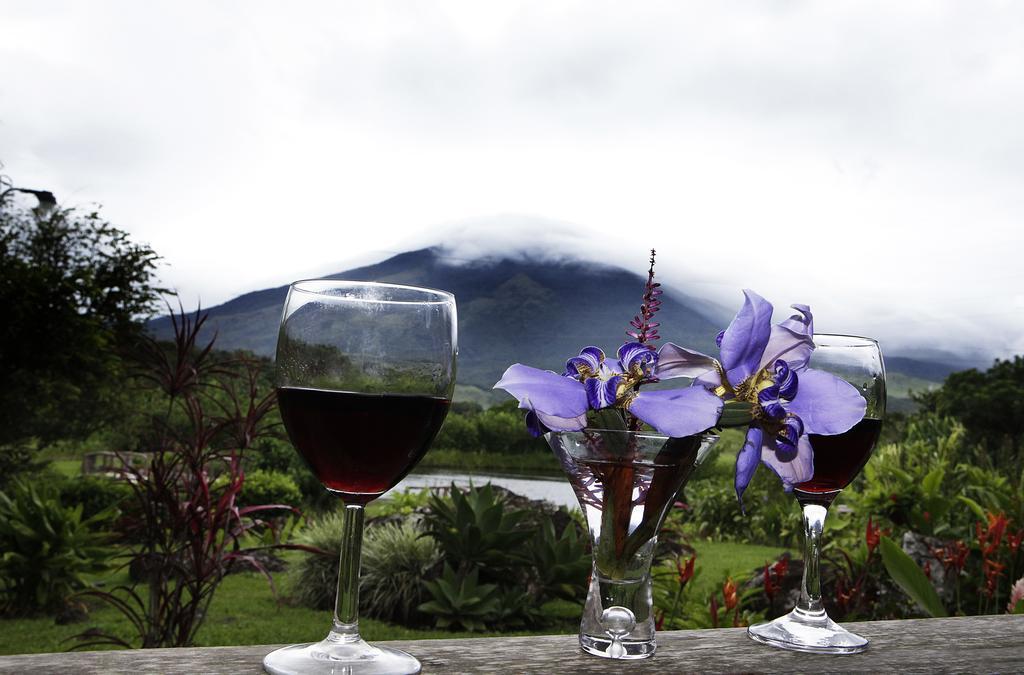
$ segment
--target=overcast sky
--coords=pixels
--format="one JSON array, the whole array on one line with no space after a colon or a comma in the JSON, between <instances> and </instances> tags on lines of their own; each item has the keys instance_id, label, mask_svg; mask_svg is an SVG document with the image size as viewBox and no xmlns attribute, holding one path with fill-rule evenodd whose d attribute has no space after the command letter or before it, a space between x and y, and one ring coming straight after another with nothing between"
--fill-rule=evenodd
<instances>
[{"instance_id":1,"label":"overcast sky","mask_svg":"<svg viewBox=\"0 0 1024 675\"><path fill-rule=\"evenodd\" d=\"M643 272L648 248L656 246L667 284L736 307L742 287L753 287L780 306L803 301L815 308L821 330L874 334L896 347L914 344L1006 355L1024 351L1024 2L530 2L63 2L0 0L0 162L17 185L53 190L65 206L102 203L106 217L164 256L163 281L179 290L186 306L217 304L246 291L345 268L444 240L457 260L482 254L583 255Z\"/></svg>"}]
</instances>

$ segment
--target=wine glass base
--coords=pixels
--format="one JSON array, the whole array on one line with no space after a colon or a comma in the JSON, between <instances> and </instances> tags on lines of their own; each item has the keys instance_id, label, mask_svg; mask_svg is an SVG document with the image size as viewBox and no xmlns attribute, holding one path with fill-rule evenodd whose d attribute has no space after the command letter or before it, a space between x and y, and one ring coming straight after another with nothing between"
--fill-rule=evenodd
<instances>
[{"instance_id":1,"label":"wine glass base","mask_svg":"<svg viewBox=\"0 0 1024 675\"><path fill-rule=\"evenodd\" d=\"M329 638L317 643L293 645L276 650L263 658L264 670L272 675L337 675L342 672L348 675L414 675L421 672L421 665L417 659L402 651L386 647L373 646L360 639L347 642L338 642Z\"/></svg>"},{"instance_id":2,"label":"wine glass base","mask_svg":"<svg viewBox=\"0 0 1024 675\"><path fill-rule=\"evenodd\" d=\"M581 634L579 638L581 649L586 653L604 658L629 660L649 658L654 655L656 648L656 643L654 639L644 640L613 640L607 637L603 637Z\"/></svg>"},{"instance_id":3,"label":"wine glass base","mask_svg":"<svg viewBox=\"0 0 1024 675\"><path fill-rule=\"evenodd\" d=\"M865 651L870 643L867 639L850 632L838 625L823 612L816 614L808 613L795 609L788 614L767 623L750 626L747 631L749 637L756 641L783 649L824 654L855 654Z\"/></svg>"}]
</instances>

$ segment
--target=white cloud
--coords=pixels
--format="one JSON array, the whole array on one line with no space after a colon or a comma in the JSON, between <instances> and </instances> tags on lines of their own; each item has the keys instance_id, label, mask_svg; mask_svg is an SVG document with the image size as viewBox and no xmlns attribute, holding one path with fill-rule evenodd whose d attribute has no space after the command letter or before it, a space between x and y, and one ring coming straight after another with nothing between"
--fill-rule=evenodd
<instances>
[{"instance_id":1,"label":"white cloud","mask_svg":"<svg viewBox=\"0 0 1024 675\"><path fill-rule=\"evenodd\" d=\"M753 286L780 304L810 301L828 328L885 335L895 344L926 342L1003 354L1021 349L1024 319L1014 305L1024 278L1018 263L1024 174L1024 9L1018 3L778 3L717 5L690 3L519 2L243 3L32 2L6 8L0 30L0 156L17 182L53 189L65 203L104 202L106 215L166 256L165 278L191 303L214 304L245 291L444 239L462 251L567 249L640 269L650 245L659 248L663 268L681 284L734 306L740 287ZM527 213L581 228L531 227L519 242L503 213Z\"/></svg>"}]
</instances>

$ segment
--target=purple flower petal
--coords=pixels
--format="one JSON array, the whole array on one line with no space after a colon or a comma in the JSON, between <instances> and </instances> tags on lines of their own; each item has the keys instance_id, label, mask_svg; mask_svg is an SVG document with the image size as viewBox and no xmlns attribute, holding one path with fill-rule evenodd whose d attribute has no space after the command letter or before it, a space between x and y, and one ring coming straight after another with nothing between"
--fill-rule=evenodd
<instances>
[{"instance_id":1,"label":"purple flower petal","mask_svg":"<svg viewBox=\"0 0 1024 675\"><path fill-rule=\"evenodd\" d=\"M575 380L547 371L519 364L512 364L493 388L505 390L530 409L561 418L576 418L587 412L587 396L583 385Z\"/></svg>"},{"instance_id":2,"label":"purple flower petal","mask_svg":"<svg viewBox=\"0 0 1024 675\"><path fill-rule=\"evenodd\" d=\"M797 444L796 453L786 454L776 452L775 444L770 440L762 445L761 460L778 475L783 482L786 490L791 490L794 486L807 481L813 477L814 472L813 451L808 438L804 435L800 437Z\"/></svg>"},{"instance_id":3,"label":"purple flower petal","mask_svg":"<svg viewBox=\"0 0 1024 675\"><path fill-rule=\"evenodd\" d=\"M535 411L529 409L525 418L528 433L535 438L540 436L546 433L541 424Z\"/></svg>"},{"instance_id":4,"label":"purple flower petal","mask_svg":"<svg viewBox=\"0 0 1024 675\"><path fill-rule=\"evenodd\" d=\"M593 346L587 346L580 351L580 356L587 359L590 363L592 368L596 371L605 359L605 354L600 348Z\"/></svg>"},{"instance_id":5,"label":"purple flower petal","mask_svg":"<svg viewBox=\"0 0 1024 675\"><path fill-rule=\"evenodd\" d=\"M762 355L759 367L764 368L776 360L781 359L786 361L793 370L802 370L806 365L814 348L813 337L813 317L808 306L796 304L791 306L801 314L792 316L778 325L772 326L770 337Z\"/></svg>"},{"instance_id":6,"label":"purple flower petal","mask_svg":"<svg viewBox=\"0 0 1024 675\"><path fill-rule=\"evenodd\" d=\"M648 364L657 363L658 355L650 346L637 342L629 342L623 344L618 351L618 357L624 372L629 372L635 363Z\"/></svg>"},{"instance_id":7,"label":"purple flower petal","mask_svg":"<svg viewBox=\"0 0 1024 675\"><path fill-rule=\"evenodd\" d=\"M721 360L729 380L733 385L737 385L759 369L762 356L768 343L772 328L770 322L773 308L770 303L753 291L746 288L744 304L723 335L720 348Z\"/></svg>"},{"instance_id":8,"label":"purple flower petal","mask_svg":"<svg viewBox=\"0 0 1024 675\"><path fill-rule=\"evenodd\" d=\"M759 427L752 426L748 428L744 445L737 454L735 477L735 489L742 509L742 495L752 479L761 460L761 451L763 432Z\"/></svg>"},{"instance_id":9,"label":"purple flower petal","mask_svg":"<svg viewBox=\"0 0 1024 675\"><path fill-rule=\"evenodd\" d=\"M804 433L804 426L800 417L791 413L786 416L783 422L783 425L775 439L777 456L782 461L791 461L794 455L797 451L798 440Z\"/></svg>"},{"instance_id":10,"label":"purple flower petal","mask_svg":"<svg viewBox=\"0 0 1024 675\"><path fill-rule=\"evenodd\" d=\"M786 411L779 397L780 388L776 383L771 385L759 391L757 395L758 403L768 416L775 419L781 419L786 415Z\"/></svg>"},{"instance_id":11,"label":"purple flower petal","mask_svg":"<svg viewBox=\"0 0 1024 675\"><path fill-rule=\"evenodd\" d=\"M779 325L799 333L813 335L813 317L809 305L799 304L792 304L791 308L796 310L800 313L792 315L786 320L780 323Z\"/></svg>"},{"instance_id":12,"label":"purple flower petal","mask_svg":"<svg viewBox=\"0 0 1024 675\"><path fill-rule=\"evenodd\" d=\"M800 373L799 388L797 394L793 400L785 404L786 410L802 418L807 433L830 435L844 433L864 418L866 410L866 401L854 386L828 372L809 368Z\"/></svg>"},{"instance_id":13,"label":"purple flower petal","mask_svg":"<svg viewBox=\"0 0 1024 675\"><path fill-rule=\"evenodd\" d=\"M640 391L627 409L635 416L651 426L660 433L674 437L686 437L706 430L718 423L724 401L702 387L689 387L681 389L653 391Z\"/></svg>"},{"instance_id":14,"label":"purple flower petal","mask_svg":"<svg viewBox=\"0 0 1024 675\"><path fill-rule=\"evenodd\" d=\"M591 408L597 410L614 405L617 397L617 392L618 386L622 377L617 375L605 380L597 378L587 378L584 383L588 404Z\"/></svg>"},{"instance_id":15,"label":"purple flower petal","mask_svg":"<svg viewBox=\"0 0 1024 675\"><path fill-rule=\"evenodd\" d=\"M717 375L714 371L715 358L683 347L667 341L660 349L655 374L660 379L668 379L682 377L697 378L711 371L716 380L714 386L718 386Z\"/></svg>"},{"instance_id":16,"label":"purple flower petal","mask_svg":"<svg viewBox=\"0 0 1024 675\"><path fill-rule=\"evenodd\" d=\"M792 400L796 395L798 391L799 379L796 372L790 368L786 361L780 359L775 362L773 380L779 387L779 396L787 400Z\"/></svg>"},{"instance_id":17,"label":"purple flower petal","mask_svg":"<svg viewBox=\"0 0 1024 675\"><path fill-rule=\"evenodd\" d=\"M588 371L591 373L597 373L605 359L603 351L596 347L592 346L588 346L581 350L580 355L567 360L566 365L565 376L572 377L578 376L584 371Z\"/></svg>"},{"instance_id":18,"label":"purple flower petal","mask_svg":"<svg viewBox=\"0 0 1024 675\"><path fill-rule=\"evenodd\" d=\"M722 380L717 371L718 370L711 370L697 377L692 384L702 386L708 389L713 390L722 385ZM723 399L728 400L734 398L733 394L727 392Z\"/></svg>"},{"instance_id":19,"label":"purple flower petal","mask_svg":"<svg viewBox=\"0 0 1024 675\"><path fill-rule=\"evenodd\" d=\"M587 424L587 417L585 412L577 417L571 418L565 418L547 414L536 410L532 411L542 425L553 431L576 431L584 428Z\"/></svg>"}]
</instances>

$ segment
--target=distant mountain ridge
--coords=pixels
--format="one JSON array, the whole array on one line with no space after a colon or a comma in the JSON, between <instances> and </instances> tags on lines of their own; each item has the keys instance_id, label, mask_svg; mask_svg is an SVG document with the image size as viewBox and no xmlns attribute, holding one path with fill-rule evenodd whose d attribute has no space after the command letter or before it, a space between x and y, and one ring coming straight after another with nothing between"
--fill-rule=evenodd
<instances>
[{"instance_id":1,"label":"distant mountain ridge","mask_svg":"<svg viewBox=\"0 0 1024 675\"><path fill-rule=\"evenodd\" d=\"M583 345L595 344L612 353L626 339L625 330L641 304L645 278L623 270L581 262L527 262L504 259L450 265L435 247L397 255L379 263L341 272L329 277L427 286L452 291L457 298L459 317L459 383L489 389L509 364L519 361L560 371L567 357L576 354ZM217 346L222 349L246 349L262 355L273 355L286 286L248 293L208 310L207 335L217 332ZM661 334L698 348L712 349L718 323L693 307L686 297L666 292L658 318L662 323ZM168 338L172 330L167 316L150 321L149 328L157 337Z\"/></svg>"},{"instance_id":2,"label":"distant mountain ridge","mask_svg":"<svg viewBox=\"0 0 1024 675\"><path fill-rule=\"evenodd\" d=\"M593 344L612 354L625 339L628 322L639 310L646 277L617 268L580 262L540 262L506 259L485 259L456 265L446 260L439 248L427 248L397 255L381 262L329 275L336 278L417 285L449 290L457 296L459 317L459 383L489 390L509 364L519 362L560 371L567 357L575 355L581 347ZM208 310L206 337L217 331L217 348L246 350L272 357L287 285L247 293ZM714 338L731 312L710 303L667 289L657 318L663 338L704 351L715 353ZM887 356L887 369L918 389L940 380L959 367L945 363L898 356ZM157 338L169 338L172 332L168 316L151 320L148 328Z\"/></svg>"}]
</instances>

